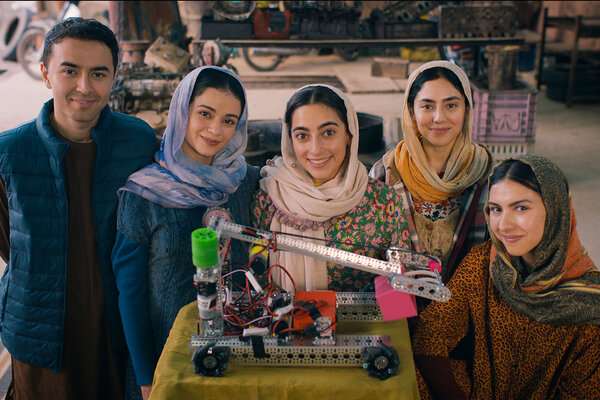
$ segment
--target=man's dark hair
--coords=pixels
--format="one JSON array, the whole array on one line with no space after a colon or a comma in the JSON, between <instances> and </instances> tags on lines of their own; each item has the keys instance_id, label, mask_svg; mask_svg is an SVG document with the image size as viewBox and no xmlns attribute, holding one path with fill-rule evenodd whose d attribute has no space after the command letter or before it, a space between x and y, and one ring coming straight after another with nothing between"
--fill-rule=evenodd
<instances>
[{"instance_id":1,"label":"man's dark hair","mask_svg":"<svg viewBox=\"0 0 600 400\"><path fill-rule=\"evenodd\" d=\"M55 24L45 36L44 47L41 60L45 67L48 67L48 62L51 56L52 48L55 43L60 43L65 37L75 39L81 40L98 41L104 43L110 50L112 54L114 71L116 71L118 60L118 42L112 30L95 19L87 19L74 17Z\"/></svg>"}]
</instances>

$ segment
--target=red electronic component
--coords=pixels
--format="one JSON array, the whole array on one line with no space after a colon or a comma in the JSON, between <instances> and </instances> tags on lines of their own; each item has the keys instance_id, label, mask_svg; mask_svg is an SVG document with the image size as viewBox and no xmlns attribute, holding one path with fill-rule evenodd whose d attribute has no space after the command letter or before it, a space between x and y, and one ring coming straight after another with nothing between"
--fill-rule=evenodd
<instances>
[{"instance_id":1,"label":"red electronic component","mask_svg":"<svg viewBox=\"0 0 600 400\"><path fill-rule=\"evenodd\" d=\"M304 330L312 325L314 321L309 310L316 308L320 316L331 321L329 325L332 328L335 326L336 318L336 291L300 291L296 293L294 301L295 307L293 313L293 330ZM318 331L324 334L332 329L323 329ZM310 307L305 307L305 303L309 303Z\"/></svg>"}]
</instances>

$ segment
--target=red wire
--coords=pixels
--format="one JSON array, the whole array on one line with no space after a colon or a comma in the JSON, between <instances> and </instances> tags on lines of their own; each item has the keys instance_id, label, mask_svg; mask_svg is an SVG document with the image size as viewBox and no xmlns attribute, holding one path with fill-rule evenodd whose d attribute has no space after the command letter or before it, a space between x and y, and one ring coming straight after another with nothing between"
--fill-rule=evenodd
<instances>
[{"instance_id":1,"label":"red wire","mask_svg":"<svg viewBox=\"0 0 600 400\"><path fill-rule=\"evenodd\" d=\"M310 313L309 309L303 306L296 304L293 310L292 311L292 316L296 318L304 318ZM308 303L314 306L319 310L323 308L328 304L326 301L322 300L317 300L311 299L306 301Z\"/></svg>"},{"instance_id":2,"label":"red wire","mask_svg":"<svg viewBox=\"0 0 600 400\"><path fill-rule=\"evenodd\" d=\"M291 274L283 266L278 264L275 264L270 267L268 274L268 278L269 284L274 284L272 281L272 272L274 268L278 268L282 269L289 278L291 281L294 287L294 296L297 292L297 287L295 282Z\"/></svg>"},{"instance_id":3,"label":"red wire","mask_svg":"<svg viewBox=\"0 0 600 400\"><path fill-rule=\"evenodd\" d=\"M221 259L223 260L227 260L226 259L229 249L231 241L231 239L228 239L226 244L222 250L221 251L222 255Z\"/></svg>"},{"instance_id":4,"label":"red wire","mask_svg":"<svg viewBox=\"0 0 600 400\"><path fill-rule=\"evenodd\" d=\"M273 231L272 233L272 238L273 236L272 243L272 249L275 253L277 250L277 242L276 235Z\"/></svg>"},{"instance_id":5,"label":"red wire","mask_svg":"<svg viewBox=\"0 0 600 400\"><path fill-rule=\"evenodd\" d=\"M230 298L230 306L223 305L224 314L224 320L226 323L226 335L232 335L241 334L243 330L239 326L269 326L274 318L264 318L275 316L268 303L270 297L279 293L285 293L272 280L272 274L275 268L281 268L283 272L291 281L294 287L294 293L297 289L296 284L290 273L281 265L274 265L269 268L268 273L268 284L262 292L254 293L248 279L245 280L245 286L231 279L234 273L244 272L249 269L248 266L241 266L241 269L233 269L233 264L225 264L223 268L231 268L232 270L222 276L222 283L224 288L230 280L236 289L240 290L241 294L235 298ZM221 252L224 257L229 250L230 240ZM276 249L275 241L270 241L265 248ZM283 318L275 323L274 328L278 326ZM292 328L288 328L284 331L295 331Z\"/></svg>"},{"instance_id":6,"label":"red wire","mask_svg":"<svg viewBox=\"0 0 600 400\"><path fill-rule=\"evenodd\" d=\"M337 323L336 321L335 323L331 324L328 329L320 333L322 335L327 333L333 330L335 327Z\"/></svg>"}]
</instances>

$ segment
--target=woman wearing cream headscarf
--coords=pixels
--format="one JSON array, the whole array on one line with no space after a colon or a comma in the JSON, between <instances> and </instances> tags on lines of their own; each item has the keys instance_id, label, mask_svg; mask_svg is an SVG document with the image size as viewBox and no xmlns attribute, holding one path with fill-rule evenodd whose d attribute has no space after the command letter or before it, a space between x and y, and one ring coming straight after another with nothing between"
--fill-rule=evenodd
<instances>
[{"instance_id":1,"label":"woman wearing cream headscarf","mask_svg":"<svg viewBox=\"0 0 600 400\"><path fill-rule=\"evenodd\" d=\"M492 164L491 154L482 146L470 142L473 120L473 104L469 81L464 71L454 64L444 61L434 61L425 64L413 72L409 78L402 113L402 128L404 139L372 167L370 176L384 181L395 189L402 201L402 207L407 214L413 250L434 255L442 260L442 277L445 283L449 280L456 266L475 243L483 242L486 238L485 220L483 214L484 184Z\"/></svg>"},{"instance_id":2,"label":"woman wearing cream headscarf","mask_svg":"<svg viewBox=\"0 0 600 400\"><path fill-rule=\"evenodd\" d=\"M252 207L252 221L257 228L304 236L318 243L378 258L385 257L385 249L391 246L407 247L408 243L401 240L402 232L407 233L406 219L399 206L399 200L393 190L382 183L368 178L366 168L358 161L358 118L347 96L335 88L324 85L312 85L301 88L288 100L284 121L281 142L282 157L278 157L261 171L260 189L255 195ZM356 291L372 281L374 275L354 269L334 265L323 261L289 252L276 251L270 255L271 265L280 264L290 273L299 290L317 290ZM280 269L273 269L275 280L287 290L293 290L290 280L282 278Z\"/></svg>"}]
</instances>

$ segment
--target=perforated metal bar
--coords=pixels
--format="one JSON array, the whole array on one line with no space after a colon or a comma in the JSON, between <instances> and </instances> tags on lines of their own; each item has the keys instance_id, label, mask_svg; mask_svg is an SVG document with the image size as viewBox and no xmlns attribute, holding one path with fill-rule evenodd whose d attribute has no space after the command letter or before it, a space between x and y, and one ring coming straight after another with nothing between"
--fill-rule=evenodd
<instances>
[{"instance_id":1,"label":"perforated metal bar","mask_svg":"<svg viewBox=\"0 0 600 400\"><path fill-rule=\"evenodd\" d=\"M422 297L428 298L437 301L444 302L449 300L451 296L451 293L449 289L441 284L433 283L419 279L408 278L401 275L393 275L390 279L391 286L396 290Z\"/></svg>"},{"instance_id":2,"label":"perforated metal bar","mask_svg":"<svg viewBox=\"0 0 600 400\"><path fill-rule=\"evenodd\" d=\"M219 219L213 224L214 218L208 226L216 231L219 235L223 235L237 239L267 246L271 241L275 240L277 249L282 250L286 250L346 266L372 273L385 274L402 273L402 266L399 264L392 264L388 262L330 247L319 245L285 235L277 236L273 240L273 234L268 231L256 230L251 228L255 236L248 234L247 227Z\"/></svg>"},{"instance_id":3,"label":"perforated metal bar","mask_svg":"<svg viewBox=\"0 0 600 400\"><path fill-rule=\"evenodd\" d=\"M403 259L411 266L424 270L428 270L430 257L412 252L404 251L400 249L392 249L388 251L393 261L388 262L338 249L316 244L303 240L283 235L277 236L268 231L264 231L229 222L219 218L212 217L208 227L215 230L219 236L224 236L266 246L273 245L280 250L286 250L368 272L381 275L387 276L393 289L438 301L447 301L450 297L450 292L442 283L439 275L429 276L427 280L403 276ZM432 284L431 279L437 282Z\"/></svg>"},{"instance_id":4,"label":"perforated metal bar","mask_svg":"<svg viewBox=\"0 0 600 400\"><path fill-rule=\"evenodd\" d=\"M376 301L375 292L336 292L337 310L336 314L338 321L350 321L379 322L384 320L380 309Z\"/></svg>"},{"instance_id":5,"label":"perforated metal bar","mask_svg":"<svg viewBox=\"0 0 600 400\"><path fill-rule=\"evenodd\" d=\"M350 321L373 322L380 322L384 320L380 309L377 303L374 292L336 292L336 317L337 321ZM236 291L231 294L231 298L238 298L242 296L242 292Z\"/></svg>"},{"instance_id":6,"label":"perforated metal bar","mask_svg":"<svg viewBox=\"0 0 600 400\"><path fill-rule=\"evenodd\" d=\"M190 343L190 350L212 343L218 346L228 346L231 350L230 363L238 365L296 366L327 366L338 367L363 366L362 353L364 347L375 346L381 343L391 346L390 336L368 335L338 335L335 339L335 343L331 341L315 343L309 338L298 337L291 341L283 343L276 338L268 337L263 338L266 357L262 358L255 358L252 347L249 343L241 341L238 337L227 337L207 338L193 334Z\"/></svg>"}]
</instances>

